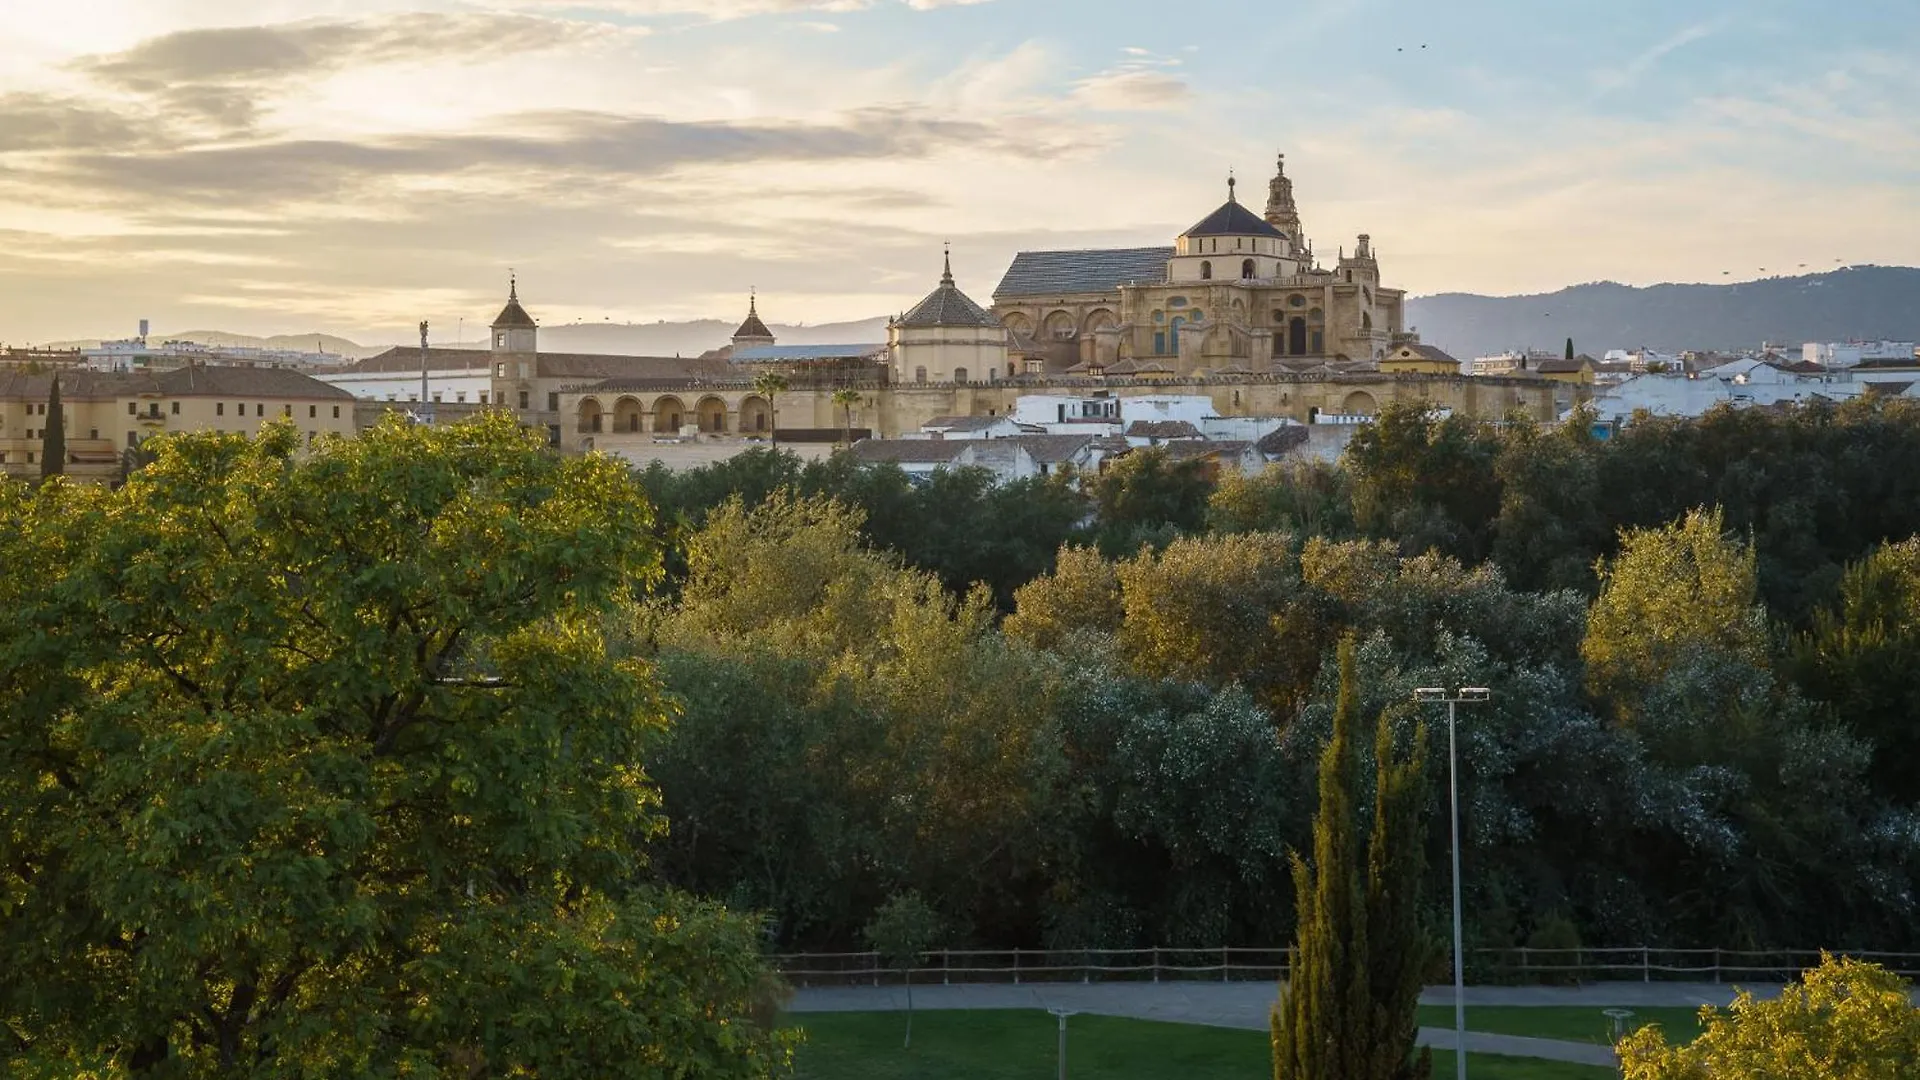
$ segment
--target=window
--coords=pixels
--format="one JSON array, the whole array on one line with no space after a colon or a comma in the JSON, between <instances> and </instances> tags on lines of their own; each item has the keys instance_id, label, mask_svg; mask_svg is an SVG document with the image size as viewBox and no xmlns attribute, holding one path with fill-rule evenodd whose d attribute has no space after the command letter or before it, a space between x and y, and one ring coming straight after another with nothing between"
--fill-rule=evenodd
<instances>
[{"instance_id":1,"label":"window","mask_svg":"<svg viewBox=\"0 0 1920 1080\"><path fill-rule=\"evenodd\" d=\"M1291 307L1296 308L1300 308L1305 306L1307 302L1305 295L1295 294L1290 297L1288 302Z\"/></svg>"},{"instance_id":2,"label":"window","mask_svg":"<svg viewBox=\"0 0 1920 1080\"><path fill-rule=\"evenodd\" d=\"M507 377L507 367L506 363L502 362L496 365L496 377L503 379Z\"/></svg>"},{"instance_id":3,"label":"window","mask_svg":"<svg viewBox=\"0 0 1920 1080\"><path fill-rule=\"evenodd\" d=\"M1253 259L1243 259L1241 275L1243 279L1251 279L1255 277L1255 263Z\"/></svg>"},{"instance_id":4,"label":"window","mask_svg":"<svg viewBox=\"0 0 1920 1080\"><path fill-rule=\"evenodd\" d=\"M1188 298L1181 296L1170 297L1166 304L1170 308L1185 308L1189 303Z\"/></svg>"},{"instance_id":5,"label":"window","mask_svg":"<svg viewBox=\"0 0 1920 1080\"><path fill-rule=\"evenodd\" d=\"M432 398L433 402L440 403L443 401L443 392L434 392Z\"/></svg>"},{"instance_id":6,"label":"window","mask_svg":"<svg viewBox=\"0 0 1920 1080\"><path fill-rule=\"evenodd\" d=\"M498 332L495 337L495 347L498 349L505 349L507 342L507 334L504 332Z\"/></svg>"},{"instance_id":7,"label":"window","mask_svg":"<svg viewBox=\"0 0 1920 1080\"><path fill-rule=\"evenodd\" d=\"M128 415L137 415L137 403L133 402L128 402Z\"/></svg>"},{"instance_id":8,"label":"window","mask_svg":"<svg viewBox=\"0 0 1920 1080\"><path fill-rule=\"evenodd\" d=\"M256 417L264 417L264 403L256 403Z\"/></svg>"},{"instance_id":9,"label":"window","mask_svg":"<svg viewBox=\"0 0 1920 1080\"><path fill-rule=\"evenodd\" d=\"M524 410L528 408L529 404L529 393L523 390L518 393L518 408Z\"/></svg>"},{"instance_id":10,"label":"window","mask_svg":"<svg viewBox=\"0 0 1920 1080\"><path fill-rule=\"evenodd\" d=\"M340 416L340 406L335 404L332 408L332 414L333 418L338 419Z\"/></svg>"},{"instance_id":11,"label":"window","mask_svg":"<svg viewBox=\"0 0 1920 1080\"><path fill-rule=\"evenodd\" d=\"M133 432L127 432L127 444L129 448L137 447L137 434Z\"/></svg>"},{"instance_id":12,"label":"window","mask_svg":"<svg viewBox=\"0 0 1920 1080\"><path fill-rule=\"evenodd\" d=\"M218 402L216 405L216 416L225 416L225 402Z\"/></svg>"},{"instance_id":13,"label":"window","mask_svg":"<svg viewBox=\"0 0 1920 1080\"><path fill-rule=\"evenodd\" d=\"M467 400L467 391L458 391L456 394L456 402L463 403Z\"/></svg>"},{"instance_id":14,"label":"window","mask_svg":"<svg viewBox=\"0 0 1920 1080\"><path fill-rule=\"evenodd\" d=\"M547 410L555 412L559 411L559 394L556 392L549 392L548 399Z\"/></svg>"},{"instance_id":15,"label":"window","mask_svg":"<svg viewBox=\"0 0 1920 1080\"><path fill-rule=\"evenodd\" d=\"M89 434L89 440L97 440L99 437L99 433L98 429L90 429Z\"/></svg>"},{"instance_id":16,"label":"window","mask_svg":"<svg viewBox=\"0 0 1920 1080\"><path fill-rule=\"evenodd\" d=\"M282 409L282 416L290 418L293 414L293 408L291 404L283 404Z\"/></svg>"},{"instance_id":17,"label":"window","mask_svg":"<svg viewBox=\"0 0 1920 1080\"><path fill-rule=\"evenodd\" d=\"M969 382L969 374L968 369L961 367L954 370L953 377L954 382L963 384Z\"/></svg>"},{"instance_id":18,"label":"window","mask_svg":"<svg viewBox=\"0 0 1920 1080\"><path fill-rule=\"evenodd\" d=\"M317 418L317 405L309 405L309 418Z\"/></svg>"},{"instance_id":19,"label":"window","mask_svg":"<svg viewBox=\"0 0 1920 1080\"><path fill-rule=\"evenodd\" d=\"M920 366L915 369L915 383L925 383L927 380L927 370L925 366Z\"/></svg>"},{"instance_id":20,"label":"window","mask_svg":"<svg viewBox=\"0 0 1920 1080\"><path fill-rule=\"evenodd\" d=\"M39 404L36 406L38 415L46 415L46 404Z\"/></svg>"},{"instance_id":21,"label":"window","mask_svg":"<svg viewBox=\"0 0 1920 1080\"><path fill-rule=\"evenodd\" d=\"M1203 280L1211 280L1213 276L1212 265L1210 261L1201 262L1200 275Z\"/></svg>"},{"instance_id":22,"label":"window","mask_svg":"<svg viewBox=\"0 0 1920 1080\"><path fill-rule=\"evenodd\" d=\"M1166 350L1167 339L1165 331L1156 331L1153 336L1153 351L1155 355L1166 355Z\"/></svg>"},{"instance_id":23,"label":"window","mask_svg":"<svg viewBox=\"0 0 1920 1080\"><path fill-rule=\"evenodd\" d=\"M180 401L174 401L169 404L171 404L171 413L177 416L180 412Z\"/></svg>"},{"instance_id":24,"label":"window","mask_svg":"<svg viewBox=\"0 0 1920 1080\"><path fill-rule=\"evenodd\" d=\"M36 459L33 451L27 451L27 464L34 464Z\"/></svg>"}]
</instances>

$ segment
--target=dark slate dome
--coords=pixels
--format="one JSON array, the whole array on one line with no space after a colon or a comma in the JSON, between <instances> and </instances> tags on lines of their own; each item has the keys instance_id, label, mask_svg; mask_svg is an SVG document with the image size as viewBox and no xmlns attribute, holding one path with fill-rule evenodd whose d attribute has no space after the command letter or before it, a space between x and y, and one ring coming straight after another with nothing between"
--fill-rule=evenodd
<instances>
[{"instance_id":1,"label":"dark slate dome","mask_svg":"<svg viewBox=\"0 0 1920 1080\"><path fill-rule=\"evenodd\" d=\"M1287 234L1239 204L1234 194L1235 180L1229 179L1229 200L1215 211L1183 233L1184 237L1221 236L1256 236L1288 239Z\"/></svg>"},{"instance_id":2,"label":"dark slate dome","mask_svg":"<svg viewBox=\"0 0 1920 1080\"><path fill-rule=\"evenodd\" d=\"M974 326L999 327L1000 321L959 290L954 281L949 261L939 287L893 324L907 328L920 327Z\"/></svg>"}]
</instances>

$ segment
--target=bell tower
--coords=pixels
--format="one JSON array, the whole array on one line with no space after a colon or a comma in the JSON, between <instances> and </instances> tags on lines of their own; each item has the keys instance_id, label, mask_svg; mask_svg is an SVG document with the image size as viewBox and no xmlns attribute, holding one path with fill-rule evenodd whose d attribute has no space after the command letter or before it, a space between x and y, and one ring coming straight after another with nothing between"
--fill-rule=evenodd
<instances>
[{"instance_id":1,"label":"bell tower","mask_svg":"<svg viewBox=\"0 0 1920 1080\"><path fill-rule=\"evenodd\" d=\"M537 350L537 324L520 304L517 295L517 278L510 275L510 291L507 303L491 325L492 334L491 351L496 354L534 354Z\"/></svg>"},{"instance_id":2,"label":"bell tower","mask_svg":"<svg viewBox=\"0 0 1920 1080\"><path fill-rule=\"evenodd\" d=\"M1292 242L1293 249L1297 252L1304 252L1308 247L1304 234L1293 191L1293 182L1285 173L1285 156L1282 152L1278 157L1276 176L1271 181L1268 201L1265 214L1265 220L1286 234Z\"/></svg>"}]
</instances>

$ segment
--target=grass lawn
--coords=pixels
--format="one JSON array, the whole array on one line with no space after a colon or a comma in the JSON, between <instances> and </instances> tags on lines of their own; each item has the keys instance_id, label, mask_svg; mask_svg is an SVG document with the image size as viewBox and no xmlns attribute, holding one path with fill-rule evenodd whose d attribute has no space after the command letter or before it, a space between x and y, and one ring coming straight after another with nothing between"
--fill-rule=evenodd
<instances>
[{"instance_id":1,"label":"grass lawn","mask_svg":"<svg viewBox=\"0 0 1920 1080\"><path fill-rule=\"evenodd\" d=\"M912 1050L904 1050L905 1013L811 1013L787 1018L806 1032L807 1040L796 1052L796 1077L812 1080L1053 1080L1056 1067L1057 1020L1040 1011L921 1011L914 1015ZM1258 1032L1080 1015L1069 1018L1068 1076L1106 1080L1161 1080L1168 1077L1265 1080L1271 1076L1268 1035ZM1608 1080L1618 1076L1613 1070L1528 1059L1470 1055L1473 1080ZM1435 1076L1453 1076L1452 1053L1435 1053Z\"/></svg>"},{"instance_id":2,"label":"grass lawn","mask_svg":"<svg viewBox=\"0 0 1920 1080\"><path fill-rule=\"evenodd\" d=\"M1610 1021L1602 1014L1604 1006L1582 1007L1543 1006L1539 1007L1477 1007L1469 1005L1467 1012L1468 1031L1605 1044L1609 1042ZM1634 1016L1628 1023L1635 1029L1654 1023L1659 1023L1669 1043L1691 1041L1700 1034L1696 1009L1664 1007L1633 1008ZM1419 1024L1428 1027L1453 1028L1455 1020L1452 1005L1419 1007Z\"/></svg>"}]
</instances>

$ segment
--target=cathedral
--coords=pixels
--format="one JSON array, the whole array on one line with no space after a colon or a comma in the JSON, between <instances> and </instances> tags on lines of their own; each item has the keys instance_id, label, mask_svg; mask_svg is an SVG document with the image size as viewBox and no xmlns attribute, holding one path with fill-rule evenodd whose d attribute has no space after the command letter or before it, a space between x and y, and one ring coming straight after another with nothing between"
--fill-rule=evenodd
<instances>
[{"instance_id":1,"label":"cathedral","mask_svg":"<svg viewBox=\"0 0 1920 1080\"><path fill-rule=\"evenodd\" d=\"M1322 268L1307 240L1282 154L1261 216L1238 202L1235 180L1228 179L1228 200L1179 236L1172 247L1026 252L1018 254L994 293L992 311L1009 330L1027 375L1127 374L1185 376L1314 373L1375 369L1391 350L1418 340L1404 328L1404 291L1382 287L1378 259L1369 236L1362 233L1350 254L1342 248L1332 269Z\"/></svg>"}]
</instances>

